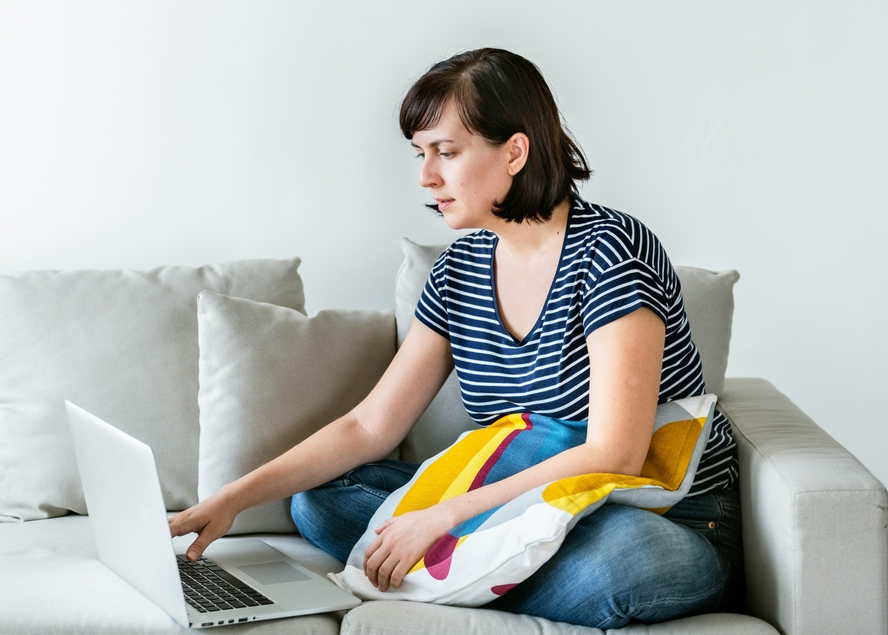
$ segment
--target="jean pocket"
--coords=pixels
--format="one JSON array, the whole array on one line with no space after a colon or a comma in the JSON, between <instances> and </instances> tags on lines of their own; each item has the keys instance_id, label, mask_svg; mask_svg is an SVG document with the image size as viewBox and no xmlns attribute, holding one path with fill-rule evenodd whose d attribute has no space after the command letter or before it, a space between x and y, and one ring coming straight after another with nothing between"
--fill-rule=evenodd
<instances>
[{"instance_id":1,"label":"jean pocket","mask_svg":"<svg viewBox=\"0 0 888 635\"><path fill-rule=\"evenodd\" d=\"M702 537L720 551L719 520L713 519L706 520L702 519L698 519L678 518L672 517L668 520L685 527Z\"/></svg>"}]
</instances>

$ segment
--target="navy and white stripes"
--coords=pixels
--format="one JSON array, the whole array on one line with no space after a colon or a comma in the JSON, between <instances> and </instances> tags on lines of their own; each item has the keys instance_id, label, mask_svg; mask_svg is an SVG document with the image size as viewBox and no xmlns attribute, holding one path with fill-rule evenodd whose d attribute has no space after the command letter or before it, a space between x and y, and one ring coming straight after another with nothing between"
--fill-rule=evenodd
<instances>
[{"instance_id":1,"label":"navy and white stripes","mask_svg":"<svg viewBox=\"0 0 888 635\"><path fill-rule=\"evenodd\" d=\"M495 295L492 264L498 238L492 232L481 230L457 240L435 263L416 310L416 317L450 341L465 407L475 422L486 426L507 413L532 412L559 419L575 421L588 419L589 381L589 353L585 339L596 329L644 306L654 311L667 325L659 403L705 393L701 363L683 307L680 284L666 254L656 237L637 219L574 197L558 268L540 319L520 343L502 325ZM736 451L728 420L717 410L710 437L689 496L724 488L737 477Z\"/></svg>"}]
</instances>

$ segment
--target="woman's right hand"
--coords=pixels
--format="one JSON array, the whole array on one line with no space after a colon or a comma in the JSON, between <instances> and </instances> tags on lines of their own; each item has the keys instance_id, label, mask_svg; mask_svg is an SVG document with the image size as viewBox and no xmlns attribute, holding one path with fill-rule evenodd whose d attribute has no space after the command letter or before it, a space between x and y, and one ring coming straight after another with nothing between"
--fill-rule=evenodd
<instances>
[{"instance_id":1,"label":"woman's right hand","mask_svg":"<svg viewBox=\"0 0 888 635\"><path fill-rule=\"evenodd\" d=\"M221 537L230 529L239 510L226 486L200 503L169 518L170 533L172 537L180 536L196 532L198 536L186 551L186 557L193 562L198 559L212 542Z\"/></svg>"}]
</instances>

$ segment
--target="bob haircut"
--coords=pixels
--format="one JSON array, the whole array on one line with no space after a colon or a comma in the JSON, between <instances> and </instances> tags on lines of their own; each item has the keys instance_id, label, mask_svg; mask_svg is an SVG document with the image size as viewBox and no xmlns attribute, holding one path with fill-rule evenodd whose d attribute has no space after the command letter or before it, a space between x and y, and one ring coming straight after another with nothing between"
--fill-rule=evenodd
<instances>
[{"instance_id":1,"label":"bob haircut","mask_svg":"<svg viewBox=\"0 0 888 635\"><path fill-rule=\"evenodd\" d=\"M523 169L516 175L504 200L494 203L492 213L506 221L520 223L524 220L542 222L549 220L555 207L567 198L571 191L577 192L576 181L585 181L592 175L582 151L562 123L553 95L537 67L527 59L503 49L485 48L461 53L434 65L410 88L401 105L399 123L406 139L412 139L414 132L428 129L436 125L448 104L454 103L464 127L496 147L502 146L517 132L525 133L529 140L528 160Z\"/></svg>"}]
</instances>

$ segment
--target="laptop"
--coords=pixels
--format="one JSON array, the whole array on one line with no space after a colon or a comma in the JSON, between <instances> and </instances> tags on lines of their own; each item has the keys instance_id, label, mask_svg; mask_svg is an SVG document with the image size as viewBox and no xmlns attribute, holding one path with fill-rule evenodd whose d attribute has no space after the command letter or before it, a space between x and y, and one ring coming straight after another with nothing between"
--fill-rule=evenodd
<instances>
[{"instance_id":1,"label":"laptop","mask_svg":"<svg viewBox=\"0 0 888 635\"><path fill-rule=\"evenodd\" d=\"M85 498L101 562L183 626L201 628L348 609L360 605L360 600L260 540L244 539L213 542L198 563L189 563L184 556L187 543L174 550L153 452L150 447L66 400L66 407Z\"/></svg>"}]
</instances>

